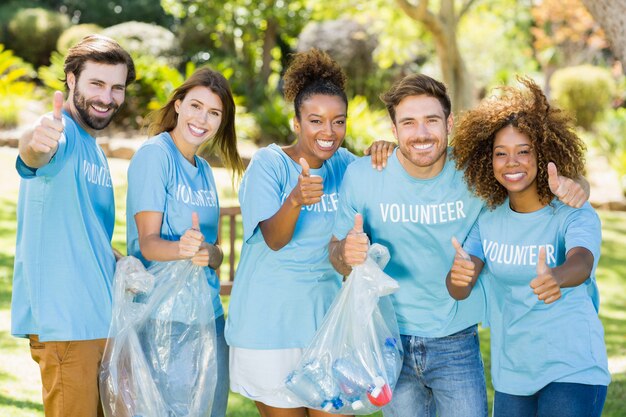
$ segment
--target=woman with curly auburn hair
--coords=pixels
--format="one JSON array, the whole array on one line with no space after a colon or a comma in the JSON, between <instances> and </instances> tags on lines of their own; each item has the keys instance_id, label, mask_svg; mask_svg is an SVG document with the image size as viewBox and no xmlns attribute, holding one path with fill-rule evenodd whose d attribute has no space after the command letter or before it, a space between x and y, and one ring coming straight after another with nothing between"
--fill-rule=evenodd
<instances>
[{"instance_id":1,"label":"woman with curly auburn hair","mask_svg":"<svg viewBox=\"0 0 626 417\"><path fill-rule=\"evenodd\" d=\"M599 217L587 202L580 208L572 208L555 199L550 189L548 172L556 170L555 163L568 177L577 177L583 172L585 146L574 130L570 118L562 111L551 106L538 86L530 79L520 79L526 89L503 88L503 96L485 100L475 109L468 112L460 123L454 138L454 156L458 168L464 169L466 185L490 207L482 212L462 247L454 238L456 257L446 281L449 293L456 299L465 299L484 267L483 279L488 290L488 318L491 328L492 377L495 390L494 417L567 416L600 416L610 380L602 325L598 317L599 300L595 272L600 254L601 234Z\"/></svg>"},{"instance_id":2,"label":"woman with curly auburn hair","mask_svg":"<svg viewBox=\"0 0 626 417\"><path fill-rule=\"evenodd\" d=\"M340 288L342 279L329 262L327 249L338 200L338 193L344 172L355 156L340 146L345 136L348 101L344 90L346 79L341 67L324 52L315 49L296 55L284 75L284 93L286 100L294 102L295 115L293 123L297 139L296 143L283 147L273 144L258 151L254 156L244 176L239 193L244 229L242 252L233 287L225 335L230 346L231 389L255 401L261 416L321 416L327 413L306 408L281 392L286 376L296 367L304 349L309 343ZM393 149L392 143L378 142L377 149L382 147L384 155Z\"/></svg>"}]
</instances>

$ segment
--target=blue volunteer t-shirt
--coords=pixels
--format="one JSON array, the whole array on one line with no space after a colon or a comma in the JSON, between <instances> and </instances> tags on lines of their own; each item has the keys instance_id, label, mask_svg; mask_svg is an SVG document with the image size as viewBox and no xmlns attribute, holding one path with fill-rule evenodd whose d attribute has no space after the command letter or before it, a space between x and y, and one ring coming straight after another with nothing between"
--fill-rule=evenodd
<instances>
[{"instance_id":1,"label":"blue volunteer t-shirt","mask_svg":"<svg viewBox=\"0 0 626 417\"><path fill-rule=\"evenodd\" d=\"M38 335L41 341L89 340L107 337L111 318L111 286L115 265L111 242L114 225L114 196L107 160L94 138L81 128L68 114L63 113L65 129L59 141L57 151L48 164L38 169L29 168L17 157L16 168L22 179L20 186L17 219L17 237L12 296L12 334L21 338L31 334Z\"/></svg>"},{"instance_id":2,"label":"blue volunteer t-shirt","mask_svg":"<svg viewBox=\"0 0 626 417\"><path fill-rule=\"evenodd\" d=\"M441 172L435 177L428 179L417 179L408 174L399 162L396 150L388 161L387 168L381 172L372 171L370 157L358 160L348 168L340 192L341 197L333 231L333 235L341 241L353 227L356 213L362 213L364 221L364 230L369 236L371 243L379 243L389 248L391 259L384 271L399 282L400 289L391 295L395 309L401 334L425 337L443 337L464 329L481 321L484 315L485 301L483 290L480 280L466 300L456 301L448 293L445 283L446 276L452 264L455 252L450 240L455 235L460 242L465 239L484 204L469 192L463 180L463 173L455 168L453 162L447 160Z\"/></svg>"},{"instance_id":3,"label":"blue volunteer t-shirt","mask_svg":"<svg viewBox=\"0 0 626 417\"><path fill-rule=\"evenodd\" d=\"M307 346L340 288L341 276L335 272L328 259L328 249L334 216L338 206L338 191L347 165L354 160L354 156L342 147L318 169L311 169L311 174L323 177L324 193L319 203L302 207L292 239L287 245L277 251L270 250L264 240L258 223L273 216L296 185L301 171L300 165L294 161L278 146L271 145L258 151L253 158L244 176L239 193L243 221L244 237L242 252L233 287L226 329L226 340L232 346L253 349L270 349L303 348Z\"/></svg>"},{"instance_id":4,"label":"blue volunteer t-shirt","mask_svg":"<svg viewBox=\"0 0 626 417\"><path fill-rule=\"evenodd\" d=\"M192 212L198 212L200 227L207 243L216 243L219 217L219 202L213 174L209 164L201 157L195 156L196 167L192 165L179 151L168 132L164 132L147 140L138 150L131 160L128 171L127 214L127 232L128 254L137 257L148 267L154 263L143 258L140 250L138 232L134 216L141 211L159 212L163 214L160 238L172 241L179 241L181 237L192 225ZM215 270L209 267L204 267L211 294L216 318L223 314L219 291L220 285ZM186 322L184 309L177 312L179 321Z\"/></svg>"},{"instance_id":5,"label":"blue volunteer t-shirt","mask_svg":"<svg viewBox=\"0 0 626 417\"><path fill-rule=\"evenodd\" d=\"M481 279L487 279L489 315L491 330L491 361L493 385L497 391L515 395L531 395L553 381L597 385L608 385L610 380L602 325L598 317L599 300L595 277L595 270L600 256L601 228L598 216L587 202L581 209L571 208L555 199L550 205L531 213L517 213L510 208L508 200L492 211L484 210L464 245L468 252L486 262ZM546 262L550 268L564 263L568 251L576 247L587 248L594 255L594 266L590 277L582 284L576 287L561 289L562 297L553 303L545 304L534 293L529 283L536 277L536 265L541 246L546 248Z\"/></svg>"}]
</instances>

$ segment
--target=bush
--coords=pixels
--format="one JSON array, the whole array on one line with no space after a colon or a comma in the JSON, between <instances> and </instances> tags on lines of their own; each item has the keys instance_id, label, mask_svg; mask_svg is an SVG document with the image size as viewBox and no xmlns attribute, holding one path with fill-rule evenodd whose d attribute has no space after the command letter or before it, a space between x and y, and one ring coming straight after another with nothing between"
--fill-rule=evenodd
<instances>
[{"instance_id":1,"label":"bush","mask_svg":"<svg viewBox=\"0 0 626 417\"><path fill-rule=\"evenodd\" d=\"M55 50L58 39L63 31L70 25L69 18L65 15L40 8L27 8L16 13L8 26L9 40L7 47L14 50L17 55L36 66L45 65L49 63L49 59L51 52Z\"/></svg>"},{"instance_id":2,"label":"bush","mask_svg":"<svg viewBox=\"0 0 626 417\"><path fill-rule=\"evenodd\" d=\"M107 27L129 21L138 21L155 23L164 26L170 26L173 22L173 17L167 15L161 6L160 2L156 0L116 0L112 1L96 0L53 0L58 4L64 7L69 15L73 16L73 20L83 23L93 23L103 27Z\"/></svg>"},{"instance_id":3,"label":"bush","mask_svg":"<svg viewBox=\"0 0 626 417\"><path fill-rule=\"evenodd\" d=\"M607 157L613 169L617 171L621 178L626 178L626 141L623 139L626 138L626 108L619 108L607 112L605 117L601 122L597 124L594 138L593 145L600 148Z\"/></svg>"},{"instance_id":4,"label":"bush","mask_svg":"<svg viewBox=\"0 0 626 417\"><path fill-rule=\"evenodd\" d=\"M125 104L115 122L125 127L138 128L143 126L145 116L151 111L155 110L164 105L174 89L183 83L185 77L190 75L195 69L194 64L187 64L186 75L181 74L177 69L171 67L164 58L145 55L134 58L137 75L137 80L127 88Z\"/></svg>"},{"instance_id":5,"label":"bush","mask_svg":"<svg viewBox=\"0 0 626 417\"><path fill-rule=\"evenodd\" d=\"M593 125L611 105L612 98L615 90L615 83L609 71L605 69L588 65L570 67L555 71L551 79L550 84L553 96L560 106L571 112L576 119L578 125L589 131Z\"/></svg>"},{"instance_id":6,"label":"bush","mask_svg":"<svg viewBox=\"0 0 626 417\"><path fill-rule=\"evenodd\" d=\"M24 105L26 101L32 99L35 84L30 80L35 74L31 66L18 57L15 56L11 50L5 50L4 45L0 44L0 110L0 127L5 128L17 126L19 111Z\"/></svg>"},{"instance_id":7,"label":"bush","mask_svg":"<svg viewBox=\"0 0 626 417\"><path fill-rule=\"evenodd\" d=\"M157 25L133 21L130 21L106 28L101 33L114 39L120 43L129 53L135 57L148 56L156 57L166 60L169 65L176 66L180 63L180 49L178 40L172 32L165 28Z\"/></svg>"},{"instance_id":8,"label":"bush","mask_svg":"<svg viewBox=\"0 0 626 417\"><path fill-rule=\"evenodd\" d=\"M289 144L294 141L295 135L291 128L291 119L290 110L280 94L275 92L272 94L268 94L268 98L253 110L254 117L259 128L257 137L252 138L255 144L264 146L270 143L285 144Z\"/></svg>"},{"instance_id":9,"label":"bush","mask_svg":"<svg viewBox=\"0 0 626 417\"><path fill-rule=\"evenodd\" d=\"M349 150L357 155L362 155L364 150L373 142L377 140L381 140L394 141L390 127L390 120L386 110L372 110L364 96L356 96L350 100L348 109L347 128L345 145Z\"/></svg>"},{"instance_id":10,"label":"bush","mask_svg":"<svg viewBox=\"0 0 626 417\"><path fill-rule=\"evenodd\" d=\"M57 41L56 50L64 56L70 48L76 44L86 36L92 34L100 33L103 29L99 26L95 24L78 24L70 27L63 32Z\"/></svg>"},{"instance_id":11,"label":"bush","mask_svg":"<svg viewBox=\"0 0 626 417\"><path fill-rule=\"evenodd\" d=\"M50 57L50 66L40 66L38 70L38 79L51 91L57 91L55 90L64 91L65 89L64 81L65 76L64 71L64 66L65 56L56 51L53 51Z\"/></svg>"}]
</instances>

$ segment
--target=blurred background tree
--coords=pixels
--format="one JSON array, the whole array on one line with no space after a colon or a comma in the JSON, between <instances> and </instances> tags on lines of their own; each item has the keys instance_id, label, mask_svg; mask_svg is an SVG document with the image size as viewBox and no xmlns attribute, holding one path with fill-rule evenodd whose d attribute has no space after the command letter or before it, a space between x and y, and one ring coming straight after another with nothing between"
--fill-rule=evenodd
<instances>
[{"instance_id":1,"label":"blurred background tree","mask_svg":"<svg viewBox=\"0 0 626 417\"><path fill-rule=\"evenodd\" d=\"M0 44L37 70L24 75L21 80L39 86L32 94L61 87L63 55L69 46L88 33L103 33L116 39L132 53L138 65L138 81L129 88L126 106L116 124L118 129L139 129L147 112L159 106L192 68L208 65L220 71L229 79L238 104L238 120L242 121L241 137L260 145L271 142L288 143L294 138L291 128L292 108L282 98L282 77L292 53L316 47L326 51L344 67L349 78L348 93L350 100L347 146L359 153L373 140L383 137L390 138L389 124L378 96L394 82L410 72L422 72L443 80L449 87L455 111L461 112L492 91L495 86L513 83L517 74L530 75L543 85L549 95L553 85L561 85L557 99L577 115L580 125L593 135L600 131L606 121L621 117L615 110L624 105L624 79L621 66L602 28L579 0L373 0L356 4L351 0L234 0L209 2L202 0L112 0L105 2L93 0L9 0L0 7ZM615 86L601 97L596 94L593 101L603 101L589 120L580 100L571 97L589 97L587 84L551 79L558 70L582 64L605 69L602 77L590 77L586 65L573 70L576 77L589 78L590 83L611 78ZM603 0L596 2L618 13L624 2Z\"/></svg>"}]
</instances>

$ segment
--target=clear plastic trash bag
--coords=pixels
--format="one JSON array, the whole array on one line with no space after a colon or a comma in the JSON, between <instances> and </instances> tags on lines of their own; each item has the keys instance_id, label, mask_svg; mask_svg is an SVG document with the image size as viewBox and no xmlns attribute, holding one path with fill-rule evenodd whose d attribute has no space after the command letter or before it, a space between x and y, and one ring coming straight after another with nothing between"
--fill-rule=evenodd
<instances>
[{"instance_id":1,"label":"clear plastic trash bag","mask_svg":"<svg viewBox=\"0 0 626 417\"><path fill-rule=\"evenodd\" d=\"M100 391L105 417L202 417L210 415L217 378L215 320L210 290L203 269L187 261L158 263L146 270L138 258L126 257L118 261L114 278L112 322L100 372Z\"/></svg>"},{"instance_id":2,"label":"clear plastic trash bag","mask_svg":"<svg viewBox=\"0 0 626 417\"><path fill-rule=\"evenodd\" d=\"M336 414L371 414L389 402L402 366L403 352L394 309L388 296L399 288L398 283L387 275L382 270L389 260L389 251L378 243L370 247L365 263L355 267L337 296L295 370L288 375L285 382L287 395L295 396L308 407Z\"/></svg>"}]
</instances>

